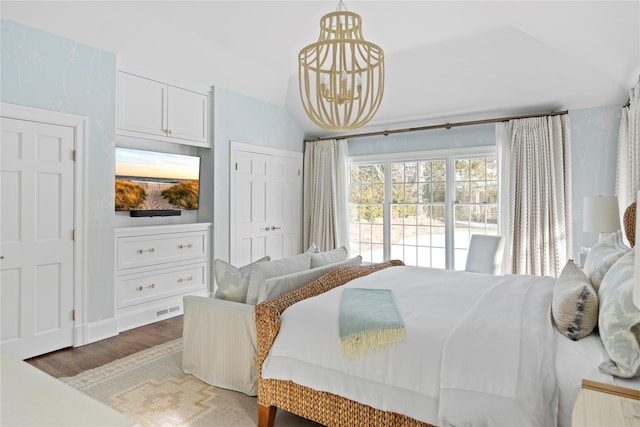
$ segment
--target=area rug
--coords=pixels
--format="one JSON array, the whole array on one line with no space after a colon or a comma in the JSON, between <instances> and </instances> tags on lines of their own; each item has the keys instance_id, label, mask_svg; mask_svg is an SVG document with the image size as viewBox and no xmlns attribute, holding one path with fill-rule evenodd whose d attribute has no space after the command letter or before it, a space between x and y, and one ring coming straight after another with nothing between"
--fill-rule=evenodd
<instances>
[{"instance_id":1,"label":"area rug","mask_svg":"<svg viewBox=\"0 0 640 427\"><path fill-rule=\"evenodd\" d=\"M61 378L62 381L133 419L141 426L213 426L228 427L257 425L257 399L244 394L211 386L192 376L182 372L182 338L180 338L82 373L73 377ZM310 426L318 426L318 424L278 409L275 427Z\"/></svg>"}]
</instances>

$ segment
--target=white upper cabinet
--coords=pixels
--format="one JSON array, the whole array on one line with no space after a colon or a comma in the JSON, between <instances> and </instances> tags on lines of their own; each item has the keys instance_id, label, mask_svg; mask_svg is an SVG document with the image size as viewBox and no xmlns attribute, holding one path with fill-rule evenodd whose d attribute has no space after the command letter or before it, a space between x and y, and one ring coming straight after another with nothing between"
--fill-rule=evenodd
<instances>
[{"instance_id":1,"label":"white upper cabinet","mask_svg":"<svg viewBox=\"0 0 640 427\"><path fill-rule=\"evenodd\" d=\"M118 82L117 133L121 135L154 139L170 142L200 146L210 147L209 130L208 94L195 91L122 71L118 71Z\"/></svg>"}]
</instances>

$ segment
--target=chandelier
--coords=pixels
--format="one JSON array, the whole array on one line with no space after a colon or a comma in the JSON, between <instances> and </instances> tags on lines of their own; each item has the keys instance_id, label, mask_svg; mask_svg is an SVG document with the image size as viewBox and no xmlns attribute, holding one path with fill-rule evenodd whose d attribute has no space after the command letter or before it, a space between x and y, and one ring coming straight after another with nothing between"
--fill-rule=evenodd
<instances>
[{"instance_id":1,"label":"chandelier","mask_svg":"<svg viewBox=\"0 0 640 427\"><path fill-rule=\"evenodd\" d=\"M364 40L361 25L361 18L358 14L348 11L341 0L336 11L323 16L320 21L321 32L318 41L303 48L299 54L299 87L301 99L305 112L312 121L323 129L339 131L360 128L370 121L378 109L382 100L384 87L384 52L378 45Z\"/></svg>"}]
</instances>

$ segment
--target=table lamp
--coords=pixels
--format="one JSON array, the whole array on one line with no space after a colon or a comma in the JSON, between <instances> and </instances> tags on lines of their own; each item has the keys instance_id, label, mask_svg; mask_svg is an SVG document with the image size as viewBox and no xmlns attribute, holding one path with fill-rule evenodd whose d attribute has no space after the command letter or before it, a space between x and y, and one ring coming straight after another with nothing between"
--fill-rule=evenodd
<instances>
[{"instance_id":1,"label":"table lamp","mask_svg":"<svg viewBox=\"0 0 640 427\"><path fill-rule=\"evenodd\" d=\"M593 196L584 198L583 211L583 230L587 232L598 232L600 241L607 233L617 232L620 228L620 217L618 205L618 200L616 196Z\"/></svg>"}]
</instances>

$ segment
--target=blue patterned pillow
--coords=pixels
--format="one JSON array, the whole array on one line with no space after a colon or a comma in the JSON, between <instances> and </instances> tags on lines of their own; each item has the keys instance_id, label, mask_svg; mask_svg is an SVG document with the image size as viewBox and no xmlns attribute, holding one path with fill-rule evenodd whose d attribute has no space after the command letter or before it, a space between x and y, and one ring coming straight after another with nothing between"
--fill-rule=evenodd
<instances>
[{"instance_id":1,"label":"blue patterned pillow","mask_svg":"<svg viewBox=\"0 0 640 427\"><path fill-rule=\"evenodd\" d=\"M628 252L631 249L625 245L622 232L620 230L615 233L610 234L596 244L591 250L585 262L584 271L589 278L595 290L598 291L600 285L607 271L615 264L617 260Z\"/></svg>"},{"instance_id":2,"label":"blue patterned pillow","mask_svg":"<svg viewBox=\"0 0 640 427\"><path fill-rule=\"evenodd\" d=\"M216 283L218 287L214 295L220 299L230 300L236 302L245 303L249 284L250 276L254 266L263 262L270 261L270 257L266 256L250 264L237 268L222 260L218 259L214 260L214 272Z\"/></svg>"},{"instance_id":3,"label":"blue patterned pillow","mask_svg":"<svg viewBox=\"0 0 640 427\"><path fill-rule=\"evenodd\" d=\"M602 372L624 378L631 378L640 375L640 310L633 302L634 270L635 254L633 249L617 261L606 274L603 280L598 293L600 302L599 323L600 336L609 356L610 360L602 363L599 367Z\"/></svg>"}]
</instances>

